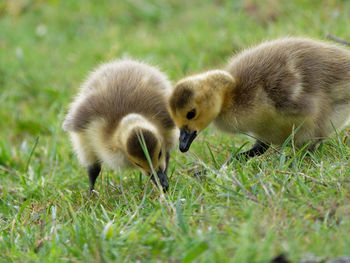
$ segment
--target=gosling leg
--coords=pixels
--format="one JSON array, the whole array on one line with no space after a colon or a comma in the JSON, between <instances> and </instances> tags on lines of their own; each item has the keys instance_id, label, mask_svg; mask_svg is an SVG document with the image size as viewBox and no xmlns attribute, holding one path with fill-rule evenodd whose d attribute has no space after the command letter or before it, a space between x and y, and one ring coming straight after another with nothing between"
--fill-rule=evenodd
<instances>
[{"instance_id":1,"label":"gosling leg","mask_svg":"<svg viewBox=\"0 0 350 263\"><path fill-rule=\"evenodd\" d=\"M168 151L166 154L166 166L164 172L166 174L167 174L168 166L169 166L170 154Z\"/></svg>"},{"instance_id":2,"label":"gosling leg","mask_svg":"<svg viewBox=\"0 0 350 263\"><path fill-rule=\"evenodd\" d=\"M236 155L236 159L240 159L242 158L247 159L252 158L252 157L261 155L266 152L269 147L270 146L266 144L261 141L257 140L252 147L252 148L247 151L239 153Z\"/></svg>"},{"instance_id":3,"label":"gosling leg","mask_svg":"<svg viewBox=\"0 0 350 263\"><path fill-rule=\"evenodd\" d=\"M94 188L95 182L97 178L98 177L101 170L101 166L98 162L87 167L87 170L89 178L89 184L90 182L89 189L90 196Z\"/></svg>"},{"instance_id":4,"label":"gosling leg","mask_svg":"<svg viewBox=\"0 0 350 263\"><path fill-rule=\"evenodd\" d=\"M322 143L323 139L319 139L317 140L311 144L310 145L308 148L308 150L310 153L314 153L318 147Z\"/></svg>"}]
</instances>

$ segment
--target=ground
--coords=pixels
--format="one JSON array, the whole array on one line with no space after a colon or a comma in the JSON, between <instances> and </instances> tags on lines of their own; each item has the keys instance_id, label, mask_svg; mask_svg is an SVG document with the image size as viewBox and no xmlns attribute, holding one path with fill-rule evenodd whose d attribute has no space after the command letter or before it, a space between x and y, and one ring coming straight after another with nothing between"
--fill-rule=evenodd
<instances>
[{"instance_id":1,"label":"ground","mask_svg":"<svg viewBox=\"0 0 350 263\"><path fill-rule=\"evenodd\" d=\"M148 178L139 176L138 172L123 172L104 169L96 184L97 196L88 198L88 181L86 173L73 153L67 134L60 128L69 103L89 71L104 61L125 57L137 58L158 66L173 82L189 74L223 66L229 57L243 49L264 40L284 36L307 36L325 40L328 33L346 39L350 39L350 2L343 0L311 1L243 0L237 1L221 0L115 1L5 0L0 3L0 228L0 261L5 262L120 262L124 261L215 262L268 262L282 252L294 263L311 256L323 260L350 254L350 158L349 127L337 132L310 156L305 149L295 149L292 143L270 150L263 156L244 162L233 162L224 166L227 157L249 147L253 140L245 135L227 136L210 127L197 138L188 153L183 154L176 148L172 153L169 176L170 191L163 195L152 186ZM192 172L205 167L209 171L205 176L195 177Z\"/></svg>"}]
</instances>

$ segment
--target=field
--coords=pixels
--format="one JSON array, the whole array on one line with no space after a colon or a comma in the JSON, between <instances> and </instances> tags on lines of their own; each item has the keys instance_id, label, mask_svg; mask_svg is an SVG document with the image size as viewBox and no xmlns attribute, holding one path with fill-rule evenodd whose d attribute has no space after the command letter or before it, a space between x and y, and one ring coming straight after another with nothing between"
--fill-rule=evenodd
<instances>
[{"instance_id":1,"label":"field","mask_svg":"<svg viewBox=\"0 0 350 263\"><path fill-rule=\"evenodd\" d=\"M5 0L0 3L0 262L7 262L201 262L267 262L283 252L293 263L309 257L318 262L350 254L350 128L339 131L310 155L305 149L295 149L292 143L270 150L263 156L244 162L237 161L224 165L227 157L251 146L253 139L243 135L227 136L210 127L196 139L188 153L183 154L176 148L172 153L169 175L170 191L163 195L135 171L123 172L104 169L96 184L97 195L89 199L87 174L74 156L67 134L60 128L69 103L89 71L104 61L125 57L141 59L159 67L173 83L186 75L222 66L231 55L263 40L284 36L307 36L325 40L328 33L350 40L350 2L343 0L307 1L215 0L121 1ZM205 168L209 171L205 176L195 177L193 172Z\"/></svg>"}]
</instances>

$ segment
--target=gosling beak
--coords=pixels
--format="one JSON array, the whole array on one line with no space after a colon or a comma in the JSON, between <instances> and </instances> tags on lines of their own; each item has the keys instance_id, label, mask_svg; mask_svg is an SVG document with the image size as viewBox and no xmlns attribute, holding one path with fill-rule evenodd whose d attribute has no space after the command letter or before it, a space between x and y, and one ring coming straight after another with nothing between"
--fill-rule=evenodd
<instances>
[{"instance_id":1,"label":"gosling beak","mask_svg":"<svg viewBox=\"0 0 350 263\"><path fill-rule=\"evenodd\" d=\"M160 170L157 173L158 178L160 183L162 187L164 192L167 192L169 187L168 184L167 175L165 173ZM155 178L153 174L151 175L151 179L155 184L156 186L157 184L157 183Z\"/></svg>"},{"instance_id":2,"label":"gosling beak","mask_svg":"<svg viewBox=\"0 0 350 263\"><path fill-rule=\"evenodd\" d=\"M179 141L180 141L179 148L181 152L187 152L189 149L193 140L195 139L197 135L197 131L195 131L191 133L188 132L186 128L182 128L180 132L180 136Z\"/></svg>"}]
</instances>

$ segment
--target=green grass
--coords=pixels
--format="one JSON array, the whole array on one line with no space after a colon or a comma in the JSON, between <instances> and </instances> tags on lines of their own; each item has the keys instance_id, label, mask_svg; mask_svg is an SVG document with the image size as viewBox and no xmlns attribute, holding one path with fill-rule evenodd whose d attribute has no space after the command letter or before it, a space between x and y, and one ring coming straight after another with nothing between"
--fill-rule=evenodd
<instances>
[{"instance_id":1,"label":"green grass","mask_svg":"<svg viewBox=\"0 0 350 263\"><path fill-rule=\"evenodd\" d=\"M244 145L245 150L253 141L243 135L229 136L218 133L212 128L207 129L194 143L189 153L183 155L176 148L172 154L169 174L170 192L162 196L151 184L148 178L140 178L137 172L120 173L104 169L96 184L97 196L88 199L88 179L73 153L67 136L60 127L67 107L78 87L90 70L104 61L127 56L140 59L159 66L173 82L188 74L222 66L233 53L266 39L289 35L300 35L324 39L327 32L350 40L350 2L345 0L309 1L260 1L256 0L236 1L221 0L117 1L33 1L8 0L0 3L0 234L0 262L121 262L125 261L214 262L267 262L280 253L285 253L294 263L312 254L322 260L350 254L350 158L349 127L326 141L315 154L310 156L304 151L288 146L279 151L270 150L263 156L244 162L234 162L226 166L222 166L228 156ZM198 170L204 167L209 171L205 177L195 178L191 169Z\"/></svg>"}]
</instances>

